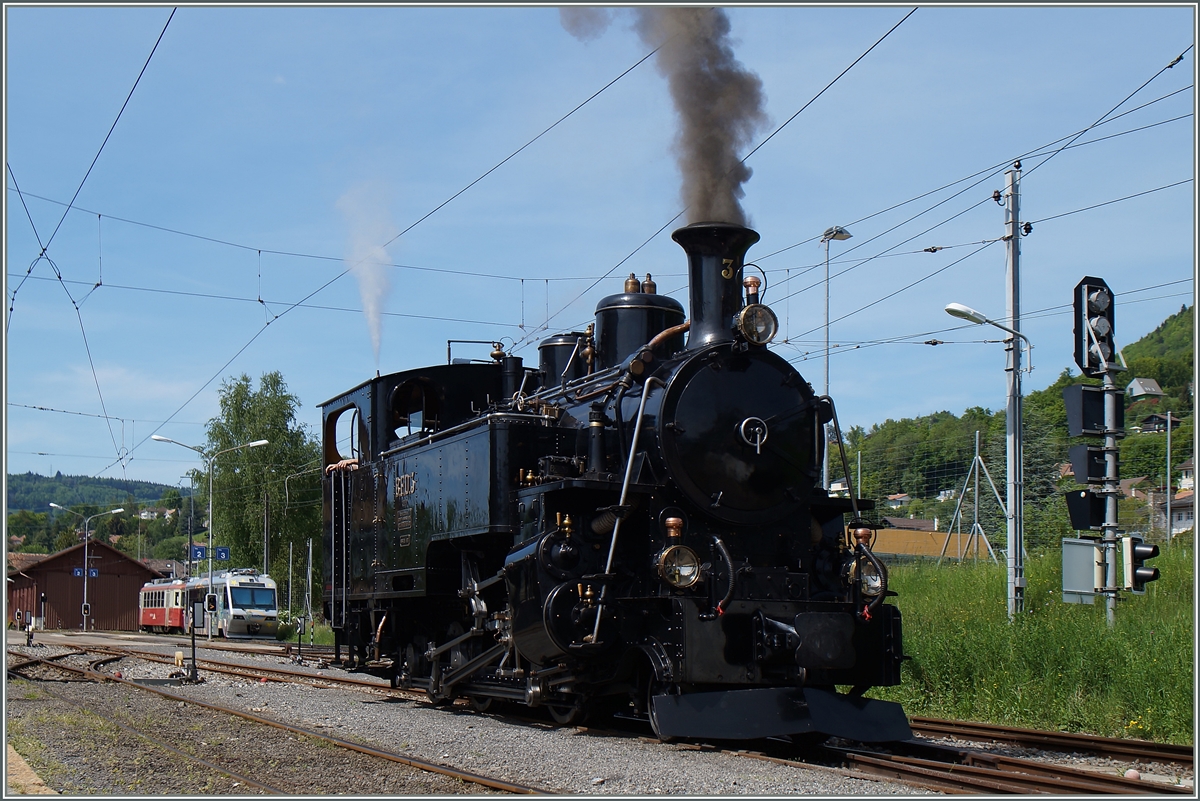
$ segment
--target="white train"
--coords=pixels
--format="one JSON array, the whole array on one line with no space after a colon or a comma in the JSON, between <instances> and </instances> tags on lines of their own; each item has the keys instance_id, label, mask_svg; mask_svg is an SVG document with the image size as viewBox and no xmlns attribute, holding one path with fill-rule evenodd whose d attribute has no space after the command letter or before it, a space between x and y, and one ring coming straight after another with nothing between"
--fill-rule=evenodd
<instances>
[{"instance_id":1,"label":"white train","mask_svg":"<svg viewBox=\"0 0 1200 801\"><path fill-rule=\"evenodd\" d=\"M196 623L196 633L208 635L211 622L213 635L231 638L275 638L278 628L277 586L271 577L252 568L239 568L193 578L187 582L189 603L205 605L208 594L215 595L215 610L206 612Z\"/></svg>"}]
</instances>

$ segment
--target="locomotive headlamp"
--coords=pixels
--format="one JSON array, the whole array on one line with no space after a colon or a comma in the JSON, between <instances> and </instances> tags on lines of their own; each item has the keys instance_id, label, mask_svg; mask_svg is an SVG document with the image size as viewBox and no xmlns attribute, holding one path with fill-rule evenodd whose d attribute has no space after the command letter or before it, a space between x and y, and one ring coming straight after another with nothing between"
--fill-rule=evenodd
<instances>
[{"instance_id":1,"label":"locomotive headlamp","mask_svg":"<svg viewBox=\"0 0 1200 801\"><path fill-rule=\"evenodd\" d=\"M850 555L842 567L842 579L847 587L851 587L857 582L860 587L860 591L863 596L869 598L874 598L880 595L886 587L884 577L871 559L860 558Z\"/></svg>"},{"instance_id":2,"label":"locomotive headlamp","mask_svg":"<svg viewBox=\"0 0 1200 801\"><path fill-rule=\"evenodd\" d=\"M693 586L700 579L701 569L699 557L691 548L681 545L674 545L662 550L658 560L658 571L660 578L672 587L681 589Z\"/></svg>"},{"instance_id":3,"label":"locomotive headlamp","mask_svg":"<svg viewBox=\"0 0 1200 801\"><path fill-rule=\"evenodd\" d=\"M884 587L883 577L880 574L875 565L868 561L864 561L861 566L860 581L860 588L863 596L873 598L879 595L883 591Z\"/></svg>"},{"instance_id":4,"label":"locomotive headlamp","mask_svg":"<svg viewBox=\"0 0 1200 801\"><path fill-rule=\"evenodd\" d=\"M768 307L762 304L752 303L743 308L737 317L736 323L738 331L751 343L757 345L765 345L773 339L778 330L778 320L774 312Z\"/></svg>"}]
</instances>

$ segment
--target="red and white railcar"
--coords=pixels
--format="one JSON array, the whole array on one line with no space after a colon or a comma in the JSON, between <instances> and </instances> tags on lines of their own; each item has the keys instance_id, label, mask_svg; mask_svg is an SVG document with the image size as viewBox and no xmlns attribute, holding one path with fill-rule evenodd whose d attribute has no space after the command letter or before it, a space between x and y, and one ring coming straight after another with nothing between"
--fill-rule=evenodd
<instances>
[{"instance_id":1,"label":"red and white railcar","mask_svg":"<svg viewBox=\"0 0 1200 801\"><path fill-rule=\"evenodd\" d=\"M187 601L186 582L182 579L167 579L154 579L142 587L139 594L139 626L142 631L164 633L184 633L187 619L186 613Z\"/></svg>"}]
</instances>

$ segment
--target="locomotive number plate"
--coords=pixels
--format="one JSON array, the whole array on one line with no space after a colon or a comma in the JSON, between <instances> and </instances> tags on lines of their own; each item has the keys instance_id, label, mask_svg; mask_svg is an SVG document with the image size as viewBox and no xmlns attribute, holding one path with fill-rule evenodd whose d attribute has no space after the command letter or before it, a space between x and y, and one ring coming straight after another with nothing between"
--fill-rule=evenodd
<instances>
[{"instance_id":1,"label":"locomotive number plate","mask_svg":"<svg viewBox=\"0 0 1200 801\"><path fill-rule=\"evenodd\" d=\"M417 477L415 472L397 475L395 481L395 497L404 497L415 493L417 486Z\"/></svg>"},{"instance_id":2,"label":"locomotive number plate","mask_svg":"<svg viewBox=\"0 0 1200 801\"><path fill-rule=\"evenodd\" d=\"M413 512L412 508L397 509L396 516L396 524L395 526L397 530L407 530L413 528ZM402 541L400 545L407 545L407 541ZM408 538L406 534L401 540L407 540Z\"/></svg>"},{"instance_id":3,"label":"locomotive number plate","mask_svg":"<svg viewBox=\"0 0 1200 801\"><path fill-rule=\"evenodd\" d=\"M397 542L400 547L406 547L410 546L411 542L411 537L408 533L403 535L399 536Z\"/></svg>"}]
</instances>

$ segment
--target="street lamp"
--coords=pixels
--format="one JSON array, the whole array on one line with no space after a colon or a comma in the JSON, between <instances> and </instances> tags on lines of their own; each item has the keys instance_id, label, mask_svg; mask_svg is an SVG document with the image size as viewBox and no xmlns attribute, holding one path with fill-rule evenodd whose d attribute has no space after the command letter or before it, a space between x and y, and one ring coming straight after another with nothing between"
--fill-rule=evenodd
<instances>
[{"instance_id":1,"label":"street lamp","mask_svg":"<svg viewBox=\"0 0 1200 801\"><path fill-rule=\"evenodd\" d=\"M952 316L977 324L989 324L1012 335L1009 340L1008 392L1006 422L1006 437L1007 507L1005 511L1007 524L1007 606L1010 619L1023 610L1025 581L1023 559L1023 466L1022 403L1020 349L1014 339L1024 340L1027 350L1031 351L1032 345L1028 338L1016 330L988 318L980 312L958 303L949 303L944 310Z\"/></svg>"},{"instance_id":2,"label":"street lamp","mask_svg":"<svg viewBox=\"0 0 1200 801\"><path fill-rule=\"evenodd\" d=\"M829 330L829 241L834 240L843 241L848 239L852 236L844 227L834 226L827 229L820 240L825 246L825 321L824 325L825 333L824 364L824 395L829 396L829 357L830 353ZM828 467L829 463L828 449L828 423L824 428L826 448L822 468L822 487L828 491L830 484Z\"/></svg>"},{"instance_id":3,"label":"street lamp","mask_svg":"<svg viewBox=\"0 0 1200 801\"><path fill-rule=\"evenodd\" d=\"M88 601L88 579L89 575L88 560L88 546L89 538L88 529L90 520L102 515L124 513L124 508L117 508L85 517L84 553L83 586L83 605L81 610L83 619L83 630L88 631L88 615L90 611ZM51 502L49 506L83 517L83 515Z\"/></svg>"},{"instance_id":4,"label":"street lamp","mask_svg":"<svg viewBox=\"0 0 1200 801\"><path fill-rule=\"evenodd\" d=\"M208 463L209 486L208 505L208 553L209 569L208 574L211 586L213 551L213 528L214 524L213 511L213 468L215 460L220 455L245 448L257 447L269 444L268 440L263 439L229 448L215 453L211 456L206 456L203 450L199 447L187 445L169 438L155 434L150 437L156 441L173 443L194 451L205 457ZM208 639L211 640L212 632L211 617L210 613L208 629Z\"/></svg>"}]
</instances>

